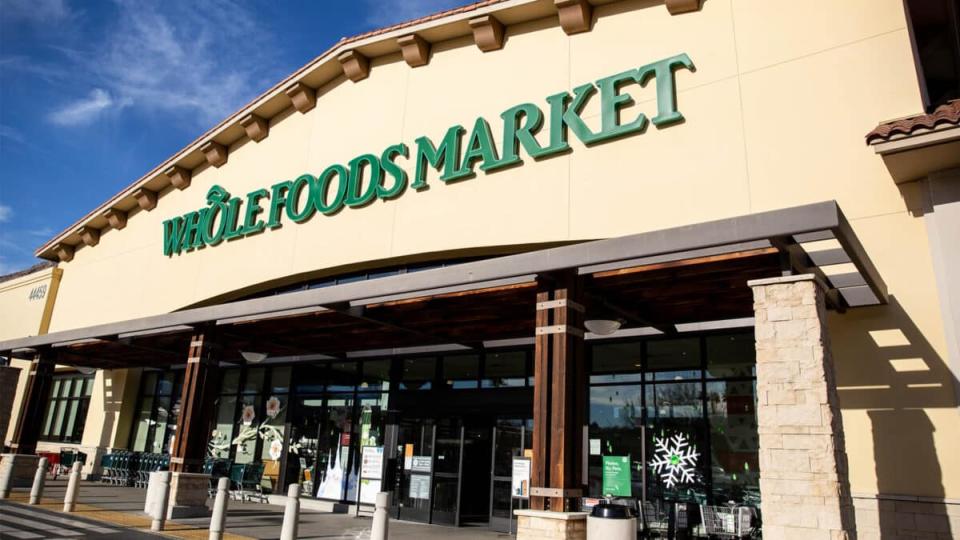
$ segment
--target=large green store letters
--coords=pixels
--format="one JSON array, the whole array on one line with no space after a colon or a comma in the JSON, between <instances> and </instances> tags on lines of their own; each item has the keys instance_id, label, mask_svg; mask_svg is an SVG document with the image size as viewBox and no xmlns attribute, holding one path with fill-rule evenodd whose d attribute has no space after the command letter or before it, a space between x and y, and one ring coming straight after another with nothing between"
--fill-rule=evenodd
<instances>
[{"instance_id":1,"label":"large green store letters","mask_svg":"<svg viewBox=\"0 0 960 540\"><path fill-rule=\"evenodd\" d=\"M545 146L535 137L544 127L545 113L537 104L525 103L509 108L500 115L502 125L499 149L489 122L483 118L477 118L464 141L467 130L459 124L449 128L437 144L426 136L418 137L412 150L405 142L389 146L379 154L361 154L344 165L334 163L315 176L309 173L249 193L244 197L234 197L221 186L213 185L207 194L207 207L164 221L163 253L170 256L281 227L284 219L297 223L305 222L317 214L334 215L345 207L360 208L377 199L389 200L401 196L408 186L417 191L426 189L428 168L440 171L439 181L448 183L473 177L478 164L481 171L487 172L521 163L520 150L536 160L569 151L568 131L587 146L644 131L648 124L648 117L642 113L627 121L620 118L621 109L633 105L633 97L621 91L624 85L634 83L644 87L652 79L656 80L657 114L649 120L658 128L684 120L677 108L675 90L675 72L679 69L696 70L687 53L675 56L578 86L571 93L565 91L547 97L549 126ZM600 131L593 132L580 116L588 101L599 92ZM400 162L409 160L414 159L412 180Z\"/></svg>"}]
</instances>

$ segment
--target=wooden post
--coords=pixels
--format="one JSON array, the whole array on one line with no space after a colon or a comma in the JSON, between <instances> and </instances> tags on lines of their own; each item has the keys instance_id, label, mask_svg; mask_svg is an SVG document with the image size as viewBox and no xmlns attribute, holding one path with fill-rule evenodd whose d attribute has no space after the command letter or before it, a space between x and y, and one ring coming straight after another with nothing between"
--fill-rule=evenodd
<instances>
[{"instance_id":1,"label":"wooden post","mask_svg":"<svg viewBox=\"0 0 960 540\"><path fill-rule=\"evenodd\" d=\"M534 366L534 455L532 475L531 508L540 510L569 511L576 509L575 500L582 495L585 476L583 469L583 430L586 422L587 388L583 349L583 323L582 284L580 278L572 272L557 273L541 282L537 297L536 328Z\"/></svg>"},{"instance_id":2,"label":"wooden post","mask_svg":"<svg viewBox=\"0 0 960 540\"><path fill-rule=\"evenodd\" d=\"M183 384L180 413L177 422L176 434L171 452L170 468L171 472L201 472L204 459L206 454L215 397L218 392L218 362L211 333L207 331L194 334L191 339Z\"/></svg>"},{"instance_id":3,"label":"wooden post","mask_svg":"<svg viewBox=\"0 0 960 540\"><path fill-rule=\"evenodd\" d=\"M48 403L55 363L54 354L48 350L38 351L30 365L20 414L18 418L11 444L12 454L34 454L43 424L43 414Z\"/></svg>"}]
</instances>

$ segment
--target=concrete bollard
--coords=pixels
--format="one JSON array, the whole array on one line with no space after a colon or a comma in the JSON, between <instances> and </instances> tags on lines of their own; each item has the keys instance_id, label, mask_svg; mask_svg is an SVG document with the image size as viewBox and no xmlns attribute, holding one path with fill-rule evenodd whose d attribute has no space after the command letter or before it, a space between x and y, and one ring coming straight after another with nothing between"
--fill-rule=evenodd
<instances>
[{"instance_id":1,"label":"concrete bollard","mask_svg":"<svg viewBox=\"0 0 960 540\"><path fill-rule=\"evenodd\" d=\"M287 498L284 515L281 533L280 540L296 540L298 537L298 530L300 506L299 496L300 488L300 484L291 484L288 488Z\"/></svg>"},{"instance_id":2,"label":"concrete bollard","mask_svg":"<svg viewBox=\"0 0 960 540\"><path fill-rule=\"evenodd\" d=\"M80 478L82 463L76 460L73 464L69 477L68 484L64 500L63 512L73 512L75 508L80 484Z\"/></svg>"},{"instance_id":3,"label":"concrete bollard","mask_svg":"<svg viewBox=\"0 0 960 540\"><path fill-rule=\"evenodd\" d=\"M48 460L46 457L41 457L35 474L30 496L29 504L34 505L39 504L43 493Z\"/></svg>"},{"instance_id":4,"label":"concrete bollard","mask_svg":"<svg viewBox=\"0 0 960 540\"><path fill-rule=\"evenodd\" d=\"M158 533L164 529L167 511L170 489L171 473L168 471L163 471L158 475L160 483L158 491L160 495L159 503L154 508L155 513L152 517L151 530Z\"/></svg>"},{"instance_id":5,"label":"concrete bollard","mask_svg":"<svg viewBox=\"0 0 960 540\"><path fill-rule=\"evenodd\" d=\"M209 530L209 540L222 540L224 532L228 507L230 479L226 477L221 477L218 482L216 496L211 518Z\"/></svg>"},{"instance_id":6,"label":"concrete bollard","mask_svg":"<svg viewBox=\"0 0 960 540\"><path fill-rule=\"evenodd\" d=\"M388 528L389 524L388 509L390 502L390 492L379 492L376 496L371 535L371 540L386 540L388 537Z\"/></svg>"}]
</instances>

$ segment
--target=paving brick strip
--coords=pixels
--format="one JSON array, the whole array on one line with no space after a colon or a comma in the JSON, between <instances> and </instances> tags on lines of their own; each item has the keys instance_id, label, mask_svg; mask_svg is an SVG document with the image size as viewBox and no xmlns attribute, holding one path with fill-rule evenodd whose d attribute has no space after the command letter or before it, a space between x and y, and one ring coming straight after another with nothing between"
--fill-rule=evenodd
<instances>
[{"instance_id":1,"label":"paving brick strip","mask_svg":"<svg viewBox=\"0 0 960 540\"><path fill-rule=\"evenodd\" d=\"M209 535L208 528L194 525L184 524L168 520L165 524L165 530L161 533L150 533L151 522L150 518L129 513L110 510L89 504L77 503L75 511L71 513L62 513L63 501L59 499L42 498L40 504L29 506L29 492L13 492L6 501L22 505L27 508L38 508L68 516L75 516L136 530L140 532L171 538L184 539L207 539ZM224 533L223 540L255 540L250 537L229 533Z\"/></svg>"}]
</instances>

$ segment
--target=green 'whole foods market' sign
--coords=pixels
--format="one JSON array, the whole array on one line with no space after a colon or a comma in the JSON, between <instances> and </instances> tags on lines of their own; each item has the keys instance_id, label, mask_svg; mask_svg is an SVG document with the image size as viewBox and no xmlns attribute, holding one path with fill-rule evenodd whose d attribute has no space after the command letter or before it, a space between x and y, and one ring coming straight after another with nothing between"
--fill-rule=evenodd
<instances>
[{"instance_id":1,"label":"green 'whole foods market' sign","mask_svg":"<svg viewBox=\"0 0 960 540\"><path fill-rule=\"evenodd\" d=\"M509 108L500 115L502 125L499 149L488 121L481 117L475 121L464 146L463 138L467 131L461 124L448 128L438 145L424 135L416 139L412 148L403 142L386 147L380 154L361 154L345 164L332 164L317 175L307 174L250 192L244 197L234 197L222 186L213 185L207 193L207 207L163 221L163 251L168 257L281 227L284 219L297 223L305 222L317 214L334 215L345 207L360 208L377 199L389 200L399 197L408 187L419 191L427 188L427 170L432 168L440 172L439 180L448 183L471 178L477 165L481 171L488 172L522 163L520 149L535 160L569 151L568 131L587 146L642 132L649 123L643 112L626 122L620 120L621 109L635 103L631 95L621 92L621 86L633 83L645 87L652 79L656 81L657 114L649 120L657 127L665 126L684 120L677 108L675 92L675 72L679 69L696 70L687 53L662 60L578 86L571 93L565 91L546 97L547 113L534 103L525 103ZM588 102L598 92L600 109L600 131L593 132L579 116ZM536 139L548 114L549 122L546 146ZM412 165L413 175L410 179L407 172Z\"/></svg>"}]
</instances>

